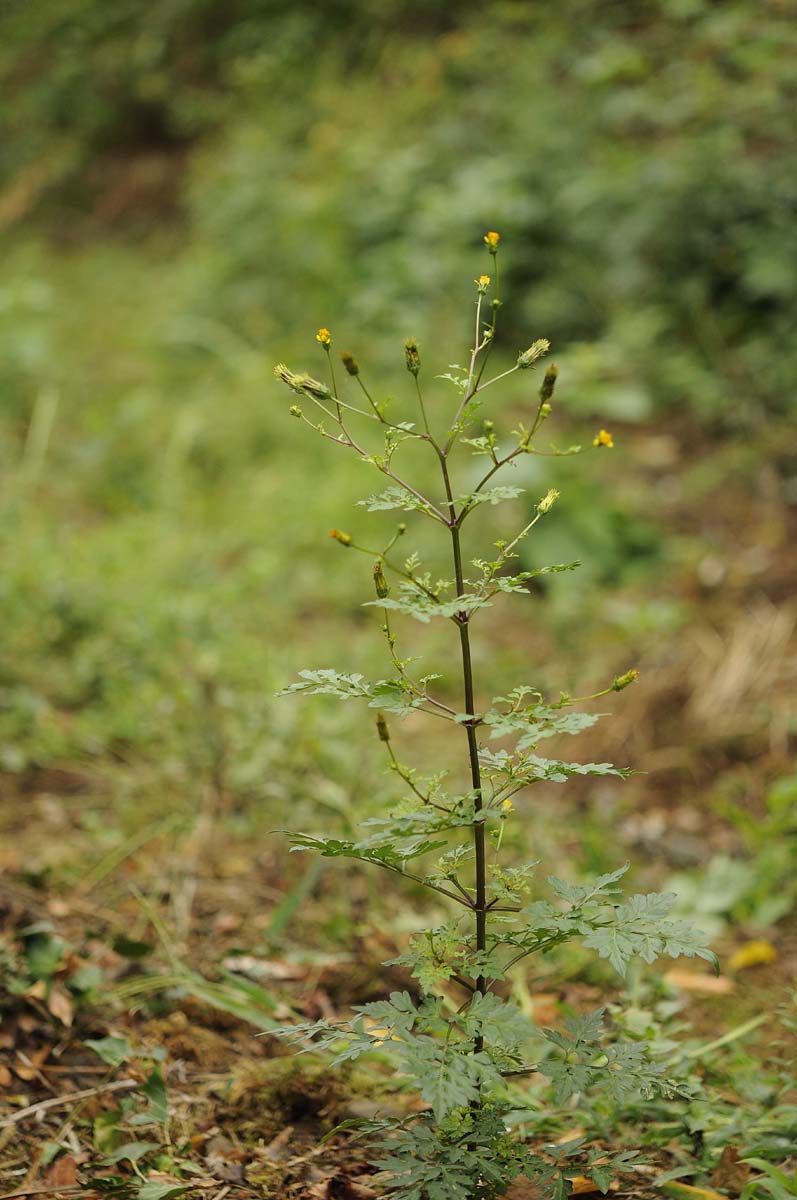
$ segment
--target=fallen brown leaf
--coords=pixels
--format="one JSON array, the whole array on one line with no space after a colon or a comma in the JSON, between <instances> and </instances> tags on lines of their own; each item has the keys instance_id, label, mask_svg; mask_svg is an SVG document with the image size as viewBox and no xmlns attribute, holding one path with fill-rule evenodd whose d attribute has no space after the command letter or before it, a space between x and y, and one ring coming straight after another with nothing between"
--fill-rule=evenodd
<instances>
[{"instance_id":1,"label":"fallen brown leaf","mask_svg":"<svg viewBox=\"0 0 797 1200\"><path fill-rule=\"evenodd\" d=\"M712 1184L719 1189L726 1191L733 1196L738 1196L748 1182L750 1174L750 1166L740 1160L738 1148L730 1144L725 1146L718 1163L711 1177Z\"/></svg>"},{"instance_id":2,"label":"fallen brown leaf","mask_svg":"<svg viewBox=\"0 0 797 1200\"><path fill-rule=\"evenodd\" d=\"M42 1180L42 1185L55 1188L60 1187L74 1186L78 1182L77 1175L77 1164L74 1158L69 1155L63 1155L50 1168Z\"/></svg>"},{"instance_id":3,"label":"fallen brown leaf","mask_svg":"<svg viewBox=\"0 0 797 1200\"><path fill-rule=\"evenodd\" d=\"M734 993L736 989L736 983L726 976L715 976L679 968L674 968L665 973L665 980L669 983L683 991L695 994L712 995L726 995Z\"/></svg>"}]
</instances>

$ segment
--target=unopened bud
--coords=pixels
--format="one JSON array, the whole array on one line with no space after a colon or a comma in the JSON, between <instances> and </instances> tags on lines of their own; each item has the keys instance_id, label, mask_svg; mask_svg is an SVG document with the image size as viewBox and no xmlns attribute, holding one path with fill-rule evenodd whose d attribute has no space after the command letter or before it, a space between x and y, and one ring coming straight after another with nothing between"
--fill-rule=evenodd
<instances>
[{"instance_id":1,"label":"unopened bud","mask_svg":"<svg viewBox=\"0 0 797 1200\"><path fill-rule=\"evenodd\" d=\"M540 407L540 415L543 419L547 418L550 414L552 410L551 405L547 403L543 403Z\"/></svg>"},{"instance_id":2,"label":"unopened bud","mask_svg":"<svg viewBox=\"0 0 797 1200\"><path fill-rule=\"evenodd\" d=\"M359 367L354 357L348 350L340 354L341 361L345 369L350 376L357 376L359 373Z\"/></svg>"},{"instance_id":3,"label":"unopened bud","mask_svg":"<svg viewBox=\"0 0 797 1200\"><path fill-rule=\"evenodd\" d=\"M407 524L403 522L398 524L397 531L398 535L402 535L406 532L407 528Z\"/></svg>"},{"instance_id":4,"label":"unopened bud","mask_svg":"<svg viewBox=\"0 0 797 1200\"><path fill-rule=\"evenodd\" d=\"M289 411L291 415L297 418L301 418L303 414L301 408L297 405L290 405Z\"/></svg>"},{"instance_id":5,"label":"unopened bud","mask_svg":"<svg viewBox=\"0 0 797 1200\"><path fill-rule=\"evenodd\" d=\"M488 434L492 432L494 428L494 423L490 420L484 420L483 427L485 434Z\"/></svg>"},{"instance_id":6,"label":"unopened bud","mask_svg":"<svg viewBox=\"0 0 797 1200\"><path fill-rule=\"evenodd\" d=\"M320 345L326 349L328 349L332 340L330 332L327 328L320 328L317 332L315 336Z\"/></svg>"},{"instance_id":7,"label":"unopened bud","mask_svg":"<svg viewBox=\"0 0 797 1200\"><path fill-rule=\"evenodd\" d=\"M421 366L418 345L416 338L408 338L405 342L404 346L406 365L409 372L417 377Z\"/></svg>"},{"instance_id":8,"label":"unopened bud","mask_svg":"<svg viewBox=\"0 0 797 1200\"><path fill-rule=\"evenodd\" d=\"M523 369L531 367L535 361L545 354L550 348L550 342L546 339L537 339L529 348L524 351L519 353L516 364L518 368Z\"/></svg>"},{"instance_id":9,"label":"unopened bud","mask_svg":"<svg viewBox=\"0 0 797 1200\"><path fill-rule=\"evenodd\" d=\"M373 578L376 592L378 599L385 599L389 593L389 588L382 567L381 561L377 560L374 564L373 571Z\"/></svg>"},{"instance_id":10,"label":"unopened bud","mask_svg":"<svg viewBox=\"0 0 797 1200\"><path fill-rule=\"evenodd\" d=\"M377 714L376 721L377 730L379 738L382 742L388 743L390 740L390 736L388 726L384 715L380 710Z\"/></svg>"},{"instance_id":11,"label":"unopened bud","mask_svg":"<svg viewBox=\"0 0 797 1200\"><path fill-rule=\"evenodd\" d=\"M490 231L484 235L484 242L490 253L494 255L497 253L498 245L501 239L501 235L495 231Z\"/></svg>"},{"instance_id":12,"label":"unopened bud","mask_svg":"<svg viewBox=\"0 0 797 1200\"><path fill-rule=\"evenodd\" d=\"M337 541L344 546L349 547L352 543L352 536L336 528L334 528L329 531L329 537Z\"/></svg>"},{"instance_id":13,"label":"unopened bud","mask_svg":"<svg viewBox=\"0 0 797 1200\"><path fill-rule=\"evenodd\" d=\"M624 689L635 681L639 676L639 671L636 669L631 669L624 674L614 679L612 686L613 690L620 691Z\"/></svg>"},{"instance_id":14,"label":"unopened bud","mask_svg":"<svg viewBox=\"0 0 797 1200\"><path fill-rule=\"evenodd\" d=\"M544 403L548 401L552 398L558 374L558 369L556 364L551 364L547 369L539 391L539 398Z\"/></svg>"}]
</instances>

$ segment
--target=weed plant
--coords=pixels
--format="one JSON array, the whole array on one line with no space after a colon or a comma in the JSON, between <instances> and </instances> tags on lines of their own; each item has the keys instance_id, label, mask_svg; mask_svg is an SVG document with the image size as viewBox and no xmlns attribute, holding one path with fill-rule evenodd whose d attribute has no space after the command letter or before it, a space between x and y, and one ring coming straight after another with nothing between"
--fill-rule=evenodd
<instances>
[{"instance_id":1,"label":"weed plant","mask_svg":"<svg viewBox=\"0 0 797 1200\"><path fill-rule=\"evenodd\" d=\"M437 377L454 395L449 409L426 393L419 344L410 337L403 347L418 419L394 419L392 406L365 380L355 357L344 351L336 371L329 329L315 335L327 363L329 383L278 364L274 373L298 396L289 411L318 435L357 456L387 480L385 489L360 502L368 512L399 511L433 523L448 544L450 571L442 578L414 553L398 553L408 530L403 520L383 547L374 549L336 527L330 535L347 553L360 552L372 561L374 597L390 662L390 674L374 681L332 668L304 670L286 692L358 701L375 712L376 731L404 794L388 813L366 820L359 841L291 832L292 848L363 861L431 890L451 904L451 919L411 936L407 952L395 959L417 979L417 990L360 1006L345 1025L325 1021L294 1027L288 1035L305 1049L331 1052L338 1064L375 1050L395 1057L401 1073L420 1093L421 1109L407 1118L370 1122L366 1127L388 1139L383 1166L389 1194L407 1200L479 1200L500 1196L520 1173L556 1197L567 1196L576 1173L587 1173L602 1190L634 1157L586 1148L580 1138L538 1152L511 1135L507 1122L517 1078L540 1072L550 1080L557 1105L597 1088L618 1099L676 1095L681 1089L643 1043L605 1030L603 1009L568 1017L564 1029L538 1029L506 995L505 981L521 962L577 939L623 974L631 960L695 955L717 962L692 926L668 917L675 898L672 894L620 895L627 863L585 885L549 876L546 893L535 883L536 862L504 865L500 853L507 823L529 812L528 794L540 783L564 783L573 776L626 777L631 771L605 762L573 762L539 755L539 744L560 734L576 735L600 719L579 705L627 688L638 675L632 668L592 695L548 697L525 681L485 706L478 697L471 640L474 623L492 616L499 600L527 597L541 575L575 570L577 561L517 570L518 547L553 510L559 492L551 489L526 511L526 518L481 558L465 540L469 519L480 506L517 503L524 489L495 479L525 455L572 456L583 449L541 443L558 377L555 364L544 369L530 417L505 440L482 412L500 380L540 368L550 349L541 337L519 353L512 367L490 376L488 369L501 311L498 232L483 237L491 268L476 278L472 344L465 367L454 365ZM423 713L448 725L457 737L466 787L456 790L457 761L429 775L401 760L390 723ZM400 647L397 624L404 617L454 626L462 703L454 707L438 673L418 674L415 658ZM440 471L437 490L425 489L405 467L412 443L427 449ZM480 480L465 490L458 481L462 452L484 461ZM605 455L613 449L612 435L601 428L590 446ZM380 446L371 449L367 427L379 432Z\"/></svg>"}]
</instances>

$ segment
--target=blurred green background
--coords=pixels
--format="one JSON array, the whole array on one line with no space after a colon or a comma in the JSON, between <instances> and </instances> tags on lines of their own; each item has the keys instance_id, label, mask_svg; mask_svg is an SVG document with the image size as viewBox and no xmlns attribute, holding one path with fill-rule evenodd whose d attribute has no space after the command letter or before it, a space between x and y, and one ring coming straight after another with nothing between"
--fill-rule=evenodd
<instances>
[{"instance_id":1,"label":"blurred green background","mask_svg":"<svg viewBox=\"0 0 797 1200\"><path fill-rule=\"evenodd\" d=\"M542 797L560 851L588 865L614 864L619 849L657 872L715 864L714 915L762 925L780 915L763 903L793 873L794 595L797 158L794 151L797 27L789 0L562 0L561 4L268 0L116 0L6 0L0 18L0 85L5 98L0 163L0 539L0 762L10 869L101 876L153 838L175 847L207 805L243 848L274 872L274 824L345 822L384 788L376 740L348 708L271 698L303 666L380 671L382 646L368 610L369 568L326 538L332 524L374 541L383 524L354 507L379 481L286 415L290 398L271 376L275 360L320 374L324 364L313 334L322 324L359 357L375 391L410 406L401 342L410 333L421 340L426 380L464 358L471 340L473 276L488 268L482 234L501 231L504 305L495 361L508 363L535 337L549 337L561 371L551 437L588 444L598 426L613 430L614 451L522 468L531 501L554 485L564 494L530 552L537 562L583 560L584 566L481 626L476 665L483 697L520 682L590 692L635 663L643 677L585 752L646 770L628 784ZM506 435L531 404L521 375L492 401L497 429ZM525 511L521 504L479 516L477 553ZM436 763L444 748L410 726L405 747ZM761 864L755 834L767 820L780 860ZM748 863L753 876L728 885L727 857ZM440 422L452 397L439 383ZM427 638L429 658L451 651Z\"/></svg>"}]
</instances>

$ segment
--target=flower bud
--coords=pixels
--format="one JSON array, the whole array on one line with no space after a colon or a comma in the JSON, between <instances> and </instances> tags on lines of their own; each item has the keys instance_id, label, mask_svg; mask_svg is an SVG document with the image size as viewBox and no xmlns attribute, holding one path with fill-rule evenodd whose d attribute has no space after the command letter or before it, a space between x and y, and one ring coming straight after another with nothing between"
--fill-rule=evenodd
<instances>
[{"instance_id":1,"label":"flower bud","mask_svg":"<svg viewBox=\"0 0 797 1200\"><path fill-rule=\"evenodd\" d=\"M556 364L551 364L547 369L539 391L539 397L543 404L552 398L558 374L558 369Z\"/></svg>"},{"instance_id":2,"label":"flower bud","mask_svg":"<svg viewBox=\"0 0 797 1200\"><path fill-rule=\"evenodd\" d=\"M519 353L516 364L518 368L523 369L531 367L535 361L545 354L550 348L550 342L546 339L538 339L526 350Z\"/></svg>"},{"instance_id":3,"label":"flower bud","mask_svg":"<svg viewBox=\"0 0 797 1200\"><path fill-rule=\"evenodd\" d=\"M399 536L403 535L406 531L407 527L406 523L400 522L397 528L397 532Z\"/></svg>"},{"instance_id":4,"label":"flower bud","mask_svg":"<svg viewBox=\"0 0 797 1200\"><path fill-rule=\"evenodd\" d=\"M303 416L301 407L295 404L290 406L289 411L291 415L297 418L301 418Z\"/></svg>"},{"instance_id":5,"label":"flower bud","mask_svg":"<svg viewBox=\"0 0 797 1200\"><path fill-rule=\"evenodd\" d=\"M486 294L488 288L489 288L491 280L490 276L484 274L473 280L474 281L480 294Z\"/></svg>"},{"instance_id":6,"label":"flower bud","mask_svg":"<svg viewBox=\"0 0 797 1200\"><path fill-rule=\"evenodd\" d=\"M345 369L350 376L357 376L359 373L359 367L353 355L349 351L345 351L340 354L340 356L342 363Z\"/></svg>"},{"instance_id":7,"label":"flower bud","mask_svg":"<svg viewBox=\"0 0 797 1200\"><path fill-rule=\"evenodd\" d=\"M316 339L323 348L328 349L332 340L330 332L327 328L320 328L316 334Z\"/></svg>"},{"instance_id":8,"label":"flower bud","mask_svg":"<svg viewBox=\"0 0 797 1200\"><path fill-rule=\"evenodd\" d=\"M552 410L551 404L546 403L542 403L540 407L540 415L543 419L547 418L550 414Z\"/></svg>"},{"instance_id":9,"label":"flower bud","mask_svg":"<svg viewBox=\"0 0 797 1200\"><path fill-rule=\"evenodd\" d=\"M388 743L390 740L390 736L388 726L384 715L380 710L377 714L376 721L377 730L379 738L382 742Z\"/></svg>"},{"instance_id":10,"label":"flower bud","mask_svg":"<svg viewBox=\"0 0 797 1200\"><path fill-rule=\"evenodd\" d=\"M337 541L344 546L349 547L352 543L352 538L349 534L334 528L329 531L329 537Z\"/></svg>"},{"instance_id":11,"label":"flower bud","mask_svg":"<svg viewBox=\"0 0 797 1200\"><path fill-rule=\"evenodd\" d=\"M407 370L412 374L417 377L421 366L418 345L416 338L408 338L405 342L404 346L406 363Z\"/></svg>"},{"instance_id":12,"label":"flower bud","mask_svg":"<svg viewBox=\"0 0 797 1200\"><path fill-rule=\"evenodd\" d=\"M498 249L498 245L501 239L501 235L495 231L488 231L484 236L484 242L487 247L490 254L495 255Z\"/></svg>"},{"instance_id":13,"label":"flower bud","mask_svg":"<svg viewBox=\"0 0 797 1200\"><path fill-rule=\"evenodd\" d=\"M374 564L373 569L373 578L376 592L378 599L385 599L389 593L389 588L383 570L381 561L377 560Z\"/></svg>"},{"instance_id":14,"label":"flower bud","mask_svg":"<svg viewBox=\"0 0 797 1200\"><path fill-rule=\"evenodd\" d=\"M639 676L639 671L634 668L620 676L615 678L612 685L613 690L620 691L624 689L635 681Z\"/></svg>"}]
</instances>

